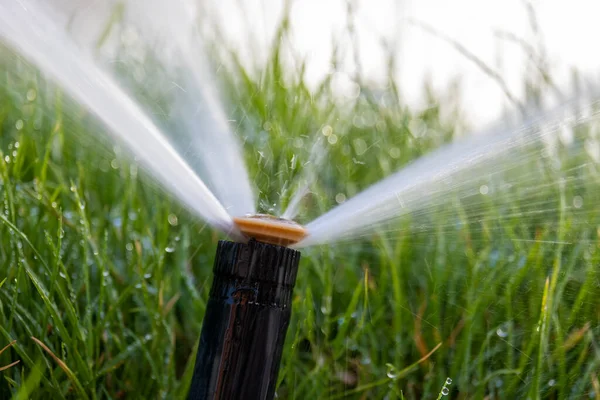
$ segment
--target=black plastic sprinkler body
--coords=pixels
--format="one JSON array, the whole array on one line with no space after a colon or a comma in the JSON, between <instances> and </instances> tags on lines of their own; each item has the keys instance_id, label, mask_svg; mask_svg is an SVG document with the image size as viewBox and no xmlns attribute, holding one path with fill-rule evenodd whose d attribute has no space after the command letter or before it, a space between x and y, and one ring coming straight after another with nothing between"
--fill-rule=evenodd
<instances>
[{"instance_id":1,"label":"black plastic sprinkler body","mask_svg":"<svg viewBox=\"0 0 600 400\"><path fill-rule=\"evenodd\" d=\"M291 315L291 302L300 256L298 251L283 246L297 241L304 236L304 229L297 224L264 216L236 219L236 223L245 234L253 238L247 244L224 241L219 242L213 271L214 275L202 329L188 400L218 399L223 400L244 399L271 400L274 396L283 347Z\"/></svg>"}]
</instances>

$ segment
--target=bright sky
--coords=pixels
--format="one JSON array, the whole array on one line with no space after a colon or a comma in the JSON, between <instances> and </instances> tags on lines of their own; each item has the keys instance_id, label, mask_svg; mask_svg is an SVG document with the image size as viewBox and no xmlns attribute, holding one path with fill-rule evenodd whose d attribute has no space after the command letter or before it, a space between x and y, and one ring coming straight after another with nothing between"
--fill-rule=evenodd
<instances>
[{"instance_id":1,"label":"bright sky","mask_svg":"<svg viewBox=\"0 0 600 400\"><path fill-rule=\"evenodd\" d=\"M600 25L597 21L600 10L600 2L589 0L532 0L540 33L538 38L532 31L525 0L354 0L356 29L359 45L359 58L364 73L370 81L379 82L385 77L382 39L392 46L399 56L396 76L404 98L409 104L422 105L423 81L428 77L436 89L444 92L454 77L461 77L462 102L472 124L479 128L499 118L507 99L495 82L445 41L408 22L417 19L459 43L489 66L498 71L515 97L523 98L523 75L527 69L526 54L517 44L498 38L496 32L507 32L523 39L538 50L542 42L551 65L552 78L569 93L572 67L577 67L584 75L596 81L600 64L600 52L596 51L597 39L600 35ZM346 0L291 0L291 18L292 36L289 43L295 58L308 60L307 79L314 84L327 73L336 72L347 80L354 75L353 63L349 63L340 71L331 71L332 42L341 43L347 50L351 48L346 30ZM180 0L188 6L195 2L209 8L208 18L216 19L231 46L238 48L244 60L251 64L264 59L267 47L271 44L285 4L284 0L220 0L216 2L193 0ZM79 9L79 22L88 32L91 25L97 25L97 30L89 38L97 38L98 30L103 29L110 13L110 2L103 0L51 0L64 9ZM169 9L170 5L162 0L128 0L133 4L142 5L144 10ZM354 57L351 51L346 51L346 58L351 61Z\"/></svg>"},{"instance_id":2,"label":"bright sky","mask_svg":"<svg viewBox=\"0 0 600 400\"><path fill-rule=\"evenodd\" d=\"M429 77L437 89L444 90L453 78L460 75L463 89L463 103L474 125L483 125L498 118L506 99L498 85L448 43L409 23L410 19L422 21L455 40L488 65L501 73L512 93L519 98L523 97L522 77L527 67L525 54L517 44L497 38L496 31L508 32L539 48L536 44L542 42L551 65L552 76L568 93L572 67L595 79L600 62L600 52L594 51L600 30L597 18L600 13L600 2L588 0L532 1L541 35L535 38L524 1L516 0L487 1L475 0L357 0L356 5L356 29L360 44L359 57L368 77L376 81L381 79L384 65L381 38L393 44L400 57L396 74L406 100L413 104L419 104L422 100L423 79ZM309 61L308 80L316 81L329 71L332 38L345 41L346 8L344 0L297 0L292 2L291 24L293 29L293 36L290 41L296 55ZM282 13L283 1L267 0L220 0L218 7L223 29L233 44L239 47L247 59L265 56L261 51L271 41L276 24ZM249 42L259 43L258 50L249 46ZM354 71L348 67L345 71L351 75ZM248 24L254 35L248 35Z\"/></svg>"}]
</instances>

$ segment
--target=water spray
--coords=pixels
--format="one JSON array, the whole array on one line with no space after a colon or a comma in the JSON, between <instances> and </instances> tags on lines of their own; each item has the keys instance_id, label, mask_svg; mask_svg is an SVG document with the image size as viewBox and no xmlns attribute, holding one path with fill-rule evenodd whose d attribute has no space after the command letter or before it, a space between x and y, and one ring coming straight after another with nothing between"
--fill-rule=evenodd
<instances>
[{"instance_id":1,"label":"water spray","mask_svg":"<svg viewBox=\"0 0 600 400\"><path fill-rule=\"evenodd\" d=\"M301 252L285 247L300 241L306 234L304 228L294 222L268 215L256 215L234 219L240 231L251 239L246 243L219 241L213 271L214 276L201 332L195 367L188 399L193 400L218 399L222 400L237 399L253 399L268 400L274 397L284 342L291 315L291 301Z\"/></svg>"}]
</instances>

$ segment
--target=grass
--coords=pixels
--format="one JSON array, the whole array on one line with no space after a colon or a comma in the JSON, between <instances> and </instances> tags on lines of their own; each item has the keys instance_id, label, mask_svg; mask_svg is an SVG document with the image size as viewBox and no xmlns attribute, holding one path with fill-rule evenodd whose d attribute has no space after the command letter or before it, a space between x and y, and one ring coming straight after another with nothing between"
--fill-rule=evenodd
<instances>
[{"instance_id":1,"label":"grass","mask_svg":"<svg viewBox=\"0 0 600 400\"><path fill-rule=\"evenodd\" d=\"M561 145L553 157L530 156L516 173L524 174L511 189L494 196L477 195L465 199L451 192L445 203L397 223L392 232L342 244L304 250L293 305L293 314L279 378L278 398L417 399L421 398L556 399L600 398L600 215L600 170L584 149L594 129L583 125L574 143ZM219 235L186 211L145 177L120 149L96 138L103 130L92 117L43 80L39 73L13 57L3 57L0 91L0 349L0 398L59 399L185 398L211 279L210 271ZM280 61L283 42L276 42L266 67L258 76L248 73L231 53L220 74L232 108L229 114L245 144L247 161L263 210L288 200L302 163L308 161L312 132L329 133L327 162L300 218L303 222L333 206L338 192L349 197L416 158L448 142L465 129L458 108L430 92L430 107L422 111L409 110L401 101L401 89L391 80L383 92L384 101L364 83L359 97L342 105L329 94L329 80L311 92L300 77L289 77ZM576 195L583 199L584 207L572 207ZM491 176L480 177L492 186Z\"/></svg>"}]
</instances>

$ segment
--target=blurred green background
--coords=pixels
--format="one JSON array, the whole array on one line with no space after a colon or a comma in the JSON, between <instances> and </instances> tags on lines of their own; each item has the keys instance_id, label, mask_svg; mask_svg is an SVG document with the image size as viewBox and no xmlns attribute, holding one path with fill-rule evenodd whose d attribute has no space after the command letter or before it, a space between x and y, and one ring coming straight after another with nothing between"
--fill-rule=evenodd
<instances>
[{"instance_id":1,"label":"blurred green background","mask_svg":"<svg viewBox=\"0 0 600 400\"><path fill-rule=\"evenodd\" d=\"M391 230L354 241L304 250L293 303L293 314L280 374L277 398L421 399L441 397L445 381L449 398L505 399L526 398L575 399L600 397L600 215L600 166L586 147L598 137L594 123L577 126L574 141L558 142L553 155L541 157L542 149L529 149L519 166L486 183L492 188L510 180L511 189L465 197L449 191L446 202L395 222ZM136 166L123 148L108 141L99 122L9 49L2 47L0 61L0 347L17 341L0 354L0 367L19 361L0 376L0 397L24 399L70 398L111 399L186 398L211 279L211 268L219 234L179 206ZM305 223L401 167L464 134L468 127L461 110L459 84L441 94L423 81L427 108L408 107L392 72L398 60L389 53L387 84L374 88L357 77L360 93L355 99L342 101L330 92L330 77L310 89L300 73L290 77L281 58L290 22L284 14L265 66L258 73L250 72L237 54L212 43L228 117L243 143L251 181L256 185L260 211L276 212L287 203L318 136L328 151L311 194L305 199L299 221ZM522 82L531 101L554 87L541 64ZM155 86L141 83L134 87L139 103L158 99ZM128 83L132 63L116 72Z\"/></svg>"}]
</instances>

